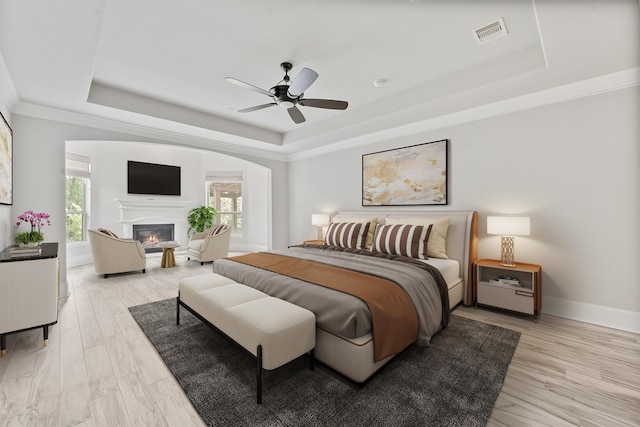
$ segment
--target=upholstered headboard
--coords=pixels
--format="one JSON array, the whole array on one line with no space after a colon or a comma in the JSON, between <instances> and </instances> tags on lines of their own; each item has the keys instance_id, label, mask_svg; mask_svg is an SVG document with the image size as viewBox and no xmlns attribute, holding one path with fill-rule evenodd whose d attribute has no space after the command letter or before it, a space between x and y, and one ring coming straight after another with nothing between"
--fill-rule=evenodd
<instances>
[{"instance_id":1,"label":"upholstered headboard","mask_svg":"<svg viewBox=\"0 0 640 427\"><path fill-rule=\"evenodd\" d=\"M404 218L451 218L446 238L446 253L449 258L458 260L460 267L460 276L464 279L465 289L464 304L471 304L473 300L472 290L470 285L473 272L473 264L477 257L477 245L478 233L477 228L478 216L476 211L377 211L368 210L364 211L338 211L331 214L331 222L344 222L348 221L361 222L376 218L378 224L384 225L388 217L400 221Z\"/></svg>"}]
</instances>

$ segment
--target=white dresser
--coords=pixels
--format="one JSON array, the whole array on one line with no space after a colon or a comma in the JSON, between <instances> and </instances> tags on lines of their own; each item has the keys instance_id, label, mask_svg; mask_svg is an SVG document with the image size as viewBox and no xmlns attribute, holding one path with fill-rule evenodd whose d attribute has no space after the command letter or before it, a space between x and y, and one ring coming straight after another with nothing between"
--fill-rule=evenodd
<instances>
[{"instance_id":1,"label":"white dresser","mask_svg":"<svg viewBox=\"0 0 640 427\"><path fill-rule=\"evenodd\" d=\"M0 357L6 354L6 337L10 334L36 328L42 328L44 345L47 345L48 335L48 327L56 323L58 318L58 243L43 243L38 254L12 254L10 247L0 253Z\"/></svg>"}]
</instances>

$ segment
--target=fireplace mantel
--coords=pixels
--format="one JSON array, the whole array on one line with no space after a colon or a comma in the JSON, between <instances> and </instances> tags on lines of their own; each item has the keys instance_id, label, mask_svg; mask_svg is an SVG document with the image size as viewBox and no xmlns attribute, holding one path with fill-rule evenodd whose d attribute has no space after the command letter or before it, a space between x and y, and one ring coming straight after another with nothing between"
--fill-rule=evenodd
<instances>
[{"instance_id":1,"label":"fireplace mantel","mask_svg":"<svg viewBox=\"0 0 640 427\"><path fill-rule=\"evenodd\" d=\"M116 199L115 201L120 209L121 215L119 222L126 224L150 223L150 221L158 221L185 222L187 214L186 209L190 202L186 201L179 201L150 199L140 200L124 200Z\"/></svg>"}]
</instances>

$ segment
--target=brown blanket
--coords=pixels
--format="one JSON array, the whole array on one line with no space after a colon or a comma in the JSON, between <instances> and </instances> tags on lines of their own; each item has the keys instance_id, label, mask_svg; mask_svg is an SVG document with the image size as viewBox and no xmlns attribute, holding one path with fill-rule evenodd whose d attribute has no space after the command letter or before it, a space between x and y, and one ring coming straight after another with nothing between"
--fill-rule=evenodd
<instances>
[{"instance_id":1,"label":"brown blanket","mask_svg":"<svg viewBox=\"0 0 640 427\"><path fill-rule=\"evenodd\" d=\"M347 269L307 260L268 253L254 253L231 258L235 261L332 289L358 297L366 303L371 313L373 326L374 348L374 360L378 361L400 352L415 341L418 330L418 317L412 302L404 290L392 281Z\"/></svg>"}]
</instances>

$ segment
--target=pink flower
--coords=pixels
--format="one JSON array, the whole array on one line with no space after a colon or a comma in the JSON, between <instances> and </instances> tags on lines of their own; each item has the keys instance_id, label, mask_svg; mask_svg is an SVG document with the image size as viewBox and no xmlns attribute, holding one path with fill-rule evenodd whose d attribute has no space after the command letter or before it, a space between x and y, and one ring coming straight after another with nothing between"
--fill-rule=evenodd
<instances>
[{"instance_id":1,"label":"pink flower","mask_svg":"<svg viewBox=\"0 0 640 427\"><path fill-rule=\"evenodd\" d=\"M32 233L37 227L37 231L40 231L40 228L46 225L51 225L50 219L50 215L46 213L36 213L29 209L17 217L18 221L16 224L16 228L19 227L22 222L29 223L31 227Z\"/></svg>"}]
</instances>

